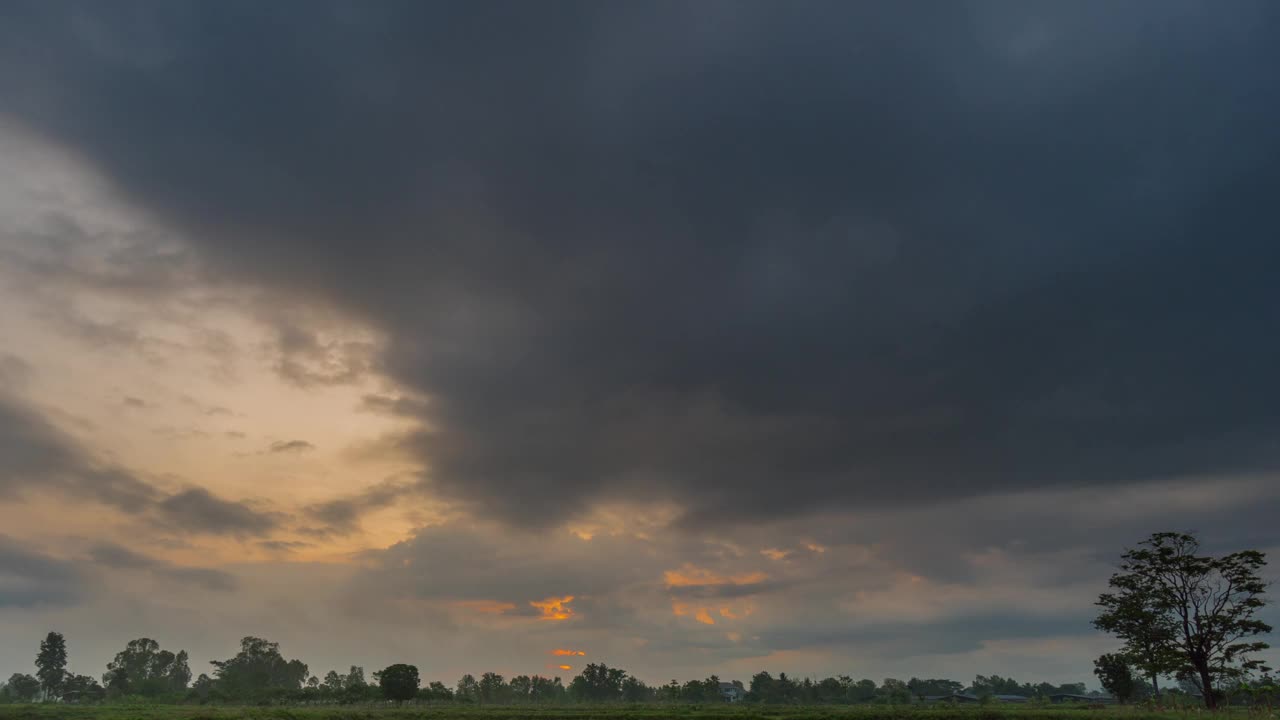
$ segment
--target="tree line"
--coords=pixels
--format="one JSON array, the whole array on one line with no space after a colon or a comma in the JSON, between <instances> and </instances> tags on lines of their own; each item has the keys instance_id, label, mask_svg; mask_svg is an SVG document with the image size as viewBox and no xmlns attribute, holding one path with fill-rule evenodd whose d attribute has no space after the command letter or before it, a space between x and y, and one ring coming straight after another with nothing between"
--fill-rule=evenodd
<instances>
[{"instance_id":1,"label":"tree line","mask_svg":"<svg viewBox=\"0 0 1280 720\"><path fill-rule=\"evenodd\" d=\"M322 678L310 673L307 663L282 656L278 643L255 637L244 638L235 657L211 662L213 673L192 678L187 652L166 650L150 637L133 640L109 662L100 680L67 670L67 641L60 633L50 632L38 650L35 676L15 672L0 689L0 702L59 702L92 703L141 700L159 703L236 704L345 704L387 702L451 703L488 705L595 703L711 703L724 701L726 685L737 689L745 701L773 704L906 704L934 696L969 693L980 697L1001 694L1025 694L1029 697L1085 693L1084 682L1062 685L1021 683L1001 676L977 676L972 684L940 679L885 679L882 683L842 675L819 680L758 672L746 687L740 682L722 683L718 676L651 686L625 670L600 663L589 664L566 684L558 677L519 675L508 679L499 673L466 674L451 687L437 680L422 684L417 667L400 662L366 676L363 667L352 665L346 673L331 670Z\"/></svg>"}]
</instances>

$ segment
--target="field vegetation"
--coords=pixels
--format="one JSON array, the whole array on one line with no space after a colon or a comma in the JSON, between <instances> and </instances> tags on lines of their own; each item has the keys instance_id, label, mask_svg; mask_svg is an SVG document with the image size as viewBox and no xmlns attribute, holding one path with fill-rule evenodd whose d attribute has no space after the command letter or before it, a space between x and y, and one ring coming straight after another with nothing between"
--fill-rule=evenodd
<instances>
[{"instance_id":1,"label":"field vegetation","mask_svg":"<svg viewBox=\"0 0 1280 720\"><path fill-rule=\"evenodd\" d=\"M1034 705L973 705L967 706L921 705L807 706L803 705L771 706L740 703L718 703L702 705L642 704L634 705L576 705L548 707L517 706L481 707L452 704L360 705L307 707L301 706L197 706L104 704L89 706L58 704L31 704L0 706L0 720L1078 720L1189 720L1193 718L1230 718L1276 717L1274 711L1262 708L1233 707L1211 711L1197 705L1158 709L1148 705L1098 707L1085 704L1045 706Z\"/></svg>"}]
</instances>

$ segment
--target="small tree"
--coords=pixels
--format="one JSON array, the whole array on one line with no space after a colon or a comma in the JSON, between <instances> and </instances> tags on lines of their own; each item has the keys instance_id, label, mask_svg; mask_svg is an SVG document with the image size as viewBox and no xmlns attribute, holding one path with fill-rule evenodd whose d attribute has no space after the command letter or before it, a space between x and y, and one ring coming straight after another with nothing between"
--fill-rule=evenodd
<instances>
[{"instance_id":1,"label":"small tree","mask_svg":"<svg viewBox=\"0 0 1280 720\"><path fill-rule=\"evenodd\" d=\"M419 673L416 666L405 664L393 664L373 675L386 699L394 701L398 704L414 698L417 694L420 683Z\"/></svg>"},{"instance_id":2,"label":"small tree","mask_svg":"<svg viewBox=\"0 0 1280 720\"><path fill-rule=\"evenodd\" d=\"M337 693L343 689L344 678L335 671L331 669L326 675L321 685L324 690L330 693Z\"/></svg>"},{"instance_id":3,"label":"small tree","mask_svg":"<svg viewBox=\"0 0 1280 720\"><path fill-rule=\"evenodd\" d=\"M41 644L35 663L37 670L36 676L39 680L46 699L55 699L59 697L64 683L67 677L66 667L67 663L67 648L65 639L62 634L50 631Z\"/></svg>"},{"instance_id":4,"label":"small tree","mask_svg":"<svg viewBox=\"0 0 1280 720\"><path fill-rule=\"evenodd\" d=\"M1151 685L1155 694L1159 695L1159 677L1177 673L1183 663L1176 646L1177 629L1172 615L1160 607L1155 593L1147 592L1142 586L1143 577L1132 574L1116 574L1110 583L1116 592L1102 594L1097 603L1103 610L1093 624L1100 630L1111 633L1125 641L1124 652L1131 665L1140 669Z\"/></svg>"},{"instance_id":5,"label":"small tree","mask_svg":"<svg viewBox=\"0 0 1280 720\"><path fill-rule=\"evenodd\" d=\"M480 693L478 681L469 672L459 679L456 686L455 699L461 702L478 703L480 699Z\"/></svg>"},{"instance_id":6,"label":"small tree","mask_svg":"<svg viewBox=\"0 0 1280 720\"><path fill-rule=\"evenodd\" d=\"M419 696L423 699L429 701L452 701L454 696L454 691L439 681L431 681L429 685L420 691Z\"/></svg>"},{"instance_id":7,"label":"small tree","mask_svg":"<svg viewBox=\"0 0 1280 720\"><path fill-rule=\"evenodd\" d=\"M105 696L105 690L94 677L82 675L68 674L64 681L62 698L67 702L88 703L101 701Z\"/></svg>"},{"instance_id":8,"label":"small tree","mask_svg":"<svg viewBox=\"0 0 1280 720\"><path fill-rule=\"evenodd\" d=\"M1136 689L1136 683L1127 660L1124 655L1107 653L1101 656L1094 661L1096 675L1104 688L1121 703L1127 703L1132 699Z\"/></svg>"},{"instance_id":9,"label":"small tree","mask_svg":"<svg viewBox=\"0 0 1280 720\"><path fill-rule=\"evenodd\" d=\"M343 688L347 690L361 690L367 686L367 681L365 680L363 667L352 665L348 673L342 681Z\"/></svg>"},{"instance_id":10,"label":"small tree","mask_svg":"<svg viewBox=\"0 0 1280 720\"><path fill-rule=\"evenodd\" d=\"M5 691L13 701L22 702L30 702L35 699L41 688L41 683L37 678L25 674L15 673L8 680L5 686Z\"/></svg>"}]
</instances>

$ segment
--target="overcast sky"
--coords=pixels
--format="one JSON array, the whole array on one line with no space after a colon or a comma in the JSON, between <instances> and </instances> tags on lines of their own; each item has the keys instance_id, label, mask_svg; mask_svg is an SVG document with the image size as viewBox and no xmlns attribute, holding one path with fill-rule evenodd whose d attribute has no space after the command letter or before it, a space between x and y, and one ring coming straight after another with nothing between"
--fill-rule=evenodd
<instances>
[{"instance_id":1,"label":"overcast sky","mask_svg":"<svg viewBox=\"0 0 1280 720\"><path fill-rule=\"evenodd\" d=\"M1280 549L1280 216L1279 6L1270 0L1094 2L270 2L3 2L0 20L0 675L29 671L40 637L53 628L68 635L72 671L94 675L135 636L190 651L197 674L251 634L271 638L313 670L414 662L428 681L487 671L574 675L584 662L605 661L655 683L710 675L746 680L756 671L883 677L1000 675L1093 685L1091 658L1116 644L1091 630L1092 604L1123 549L1156 530L1197 530L1210 550Z\"/></svg>"}]
</instances>

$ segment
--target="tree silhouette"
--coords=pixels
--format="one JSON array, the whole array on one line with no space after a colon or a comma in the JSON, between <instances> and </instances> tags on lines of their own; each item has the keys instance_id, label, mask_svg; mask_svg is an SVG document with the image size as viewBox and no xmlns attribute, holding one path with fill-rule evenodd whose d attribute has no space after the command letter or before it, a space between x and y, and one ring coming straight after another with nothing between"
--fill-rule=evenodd
<instances>
[{"instance_id":1,"label":"tree silhouette","mask_svg":"<svg viewBox=\"0 0 1280 720\"><path fill-rule=\"evenodd\" d=\"M1270 646L1251 638L1271 631L1271 627L1256 618L1257 611L1265 605L1264 595L1267 585L1258 574L1266 563L1264 554L1251 549L1217 557L1199 556L1199 542L1193 534L1164 532L1154 534L1122 556L1121 571L1109 580L1114 592L1103 594L1097 603L1105 609L1095 624L1126 641L1126 649L1140 663L1149 662L1132 646L1146 642L1153 643L1152 657L1160 668L1174 667L1179 677L1190 680L1202 694L1207 708L1216 708L1225 687L1261 665L1249 656Z\"/></svg>"},{"instance_id":2,"label":"tree silhouette","mask_svg":"<svg viewBox=\"0 0 1280 720\"><path fill-rule=\"evenodd\" d=\"M399 703L412 699L417 695L420 682L418 670L416 666L405 664L394 664L373 674L379 686L384 697Z\"/></svg>"},{"instance_id":3,"label":"tree silhouette","mask_svg":"<svg viewBox=\"0 0 1280 720\"><path fill-rule=\"evenodd\" d=\"M67 662L67 647L65 639L62 634L50 631L41 644L35 663L37 669L36 676L39 680L46 699L52 699L60 697L62 688L67 676L66 668Z\"/></svg>"},{"instance_id":4,"label":"tree silhouette","mask_svg":"<svg viewBox=\"0 0 1280 720\"><path fill-rule=\"evenodd\" d=\"M1108 653L1101 656L1095 660L1095 674L1098 678L1103 688L1112 694L1118 702L1125 703L1132 699L1136 689L1136 684L1127 659L1124 655Z\"/></svg>"}]
</instances>

